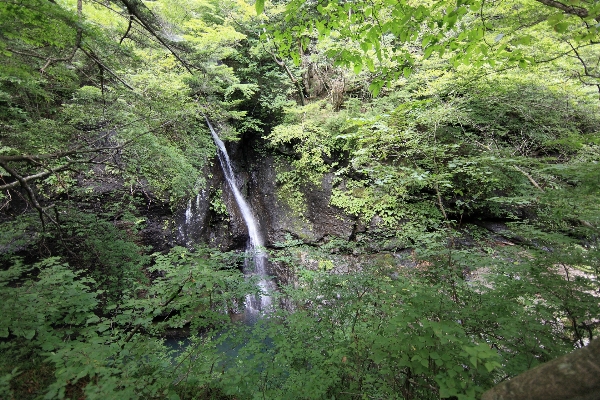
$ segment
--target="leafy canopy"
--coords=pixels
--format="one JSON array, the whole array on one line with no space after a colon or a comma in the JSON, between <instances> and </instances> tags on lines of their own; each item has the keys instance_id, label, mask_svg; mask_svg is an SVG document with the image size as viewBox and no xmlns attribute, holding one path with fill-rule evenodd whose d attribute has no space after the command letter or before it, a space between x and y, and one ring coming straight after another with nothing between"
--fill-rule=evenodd
<instances>
[{"instance_id":1,"label":"leafy canopy","mask_svg":"<svg viewBox=\"0 0 600 400\"><path fill-rule=\"evenodd\" d=\"M552 1L510 1L496 4L477 0L452 0L417 2L405 0L387 0L344 2L335 0L313 1L292 0L281 6L268 9L270 20L266 25L265 38L270 35L277 43L281 53L292 57L299 63L299 49L306 50L312 40L322 40L326 37L334 38L334 44L326 53L338 65L353 69L356 74L365 68L377 75L369 88L376 96L384 85L411 73L421 58L427 59L434 54L447 59L452 65L469 64L480 67L501 65L505 67L516 65L522 67L571 55L579 65L579 75L586 83L595 84L599 78L597 62L593 56L600 32L596 19L600 14L600 5L596 2L570 2L566 4ZM255 4L257 13L263 13L265 0L258 0Z\"/></svg>"}]
</instances>

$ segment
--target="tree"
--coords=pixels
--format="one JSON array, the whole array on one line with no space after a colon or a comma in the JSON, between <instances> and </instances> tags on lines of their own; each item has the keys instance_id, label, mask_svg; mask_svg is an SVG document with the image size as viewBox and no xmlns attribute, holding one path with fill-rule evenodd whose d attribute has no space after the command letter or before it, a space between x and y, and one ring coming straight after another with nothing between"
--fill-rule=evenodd
<instances>
[{"instance_id":1,"label":"tree","mask_svg":"<svg viewBox=\"0 0 600 400\"><path fill-rule=\"evenodd\" d=\"M297 49L306 48L311 40L333 36L337 45L328 50L328 54L336 63L360 72L364 67L377 74L370 88L376 95L385 84L411 72L419 58L429 58L434 54L448 58L453 65L466 64L511 67L547 62L566 57L576 60L582 68L575 75L587 84L598 85L598 62L593 56L600 34L596 20L600 13L598 2L562 2L548 0L493 3L476 0L415 2L404 0L385 0L350 2L329 1L309 2L295 0L286 3L277 21L267 25L283 53L298 60ZM256 10L262 13L264 1L256 1Z\"/></svg>"},{"instance_id":2,"label":"tree","mask_svg":"<svg viewBox=\"0 0 600 400\"><path fill-rule=\"evenodd\" d=\"M219 59L230 56L236 43L245 37L229 26L214 21L210 2L190 1L185 12L177 12L178 8L162 2L152 4L153 10L138 0L99 2L30 0L19 6L9 2L0 3L2 32L0 36L0 120L3 125L0 165L2 172L1 192L4 200L11 197L8 191L21 187L27 199L38 212L43 221L50 221L57 225L57 215L49 213L48 204L44 204L40 183L63 191L68 185L57 188L56 182L67 182L94 166L119 175L142 190L140 182L145 179L158 196L177 202L202 186L201 169L210 154L210 137L198 129L199 107L224 117L240 118L244 113L228 112L255 91L255 86L241 84L230 68L219 65ZM166 174L156 170L155 165L163 163Z\"/></svg>"}]
</instances>

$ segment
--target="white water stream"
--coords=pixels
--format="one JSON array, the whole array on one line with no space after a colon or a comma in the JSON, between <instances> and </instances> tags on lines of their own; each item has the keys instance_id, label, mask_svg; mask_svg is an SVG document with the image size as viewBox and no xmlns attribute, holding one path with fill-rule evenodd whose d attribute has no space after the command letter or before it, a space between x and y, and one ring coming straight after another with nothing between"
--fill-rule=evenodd
<instances>
[{"instance_id":1,"label":"white water stream","mask_svg":"<svg viewBox=\"0 0 600 400\"><path fill-rule=\"evenodd\" d=\"M218 156L227 182L230 187L248 230L249 238L246 250L247 256L244 267L244 273L248 275L255 275L259 277L258 286L265 295L247 295L245 307L246 320L250 322L255 321L261 313L265 311L271 304L271 297L269 294L273 288L273 283L267 279L267 255L264 251L264 242L260 234L258 222L255 217L250 207L238 188L236 180L227 151L224 144L215 131L212 125L205 115L206 121L212 135L214 141L218 148Z\"/></svg>"}]
</instances>

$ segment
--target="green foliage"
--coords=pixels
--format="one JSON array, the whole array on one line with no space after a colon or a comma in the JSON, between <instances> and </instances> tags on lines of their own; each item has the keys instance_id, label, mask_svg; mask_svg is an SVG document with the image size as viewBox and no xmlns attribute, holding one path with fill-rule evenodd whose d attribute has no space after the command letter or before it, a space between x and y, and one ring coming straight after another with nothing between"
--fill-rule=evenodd
<instances>
[{"instance_id":1,"label":"green foliage","mask_svg":"<svg viewBox=\"0 0 600 400\"><path fill-rule=\"evenodd\" d=\"M597 285L592 275L575 274L577 264L596 265L598 260L597 241L589 248L578 247L577 240L514 227L514 231L523 237L536 237L530 248L498 247L487 253L480 250L448 248L443 235L431 238L416 254L416 269L397 268L392 257L372 265L363 264L360 272L330 274L321 267L304 274L301 266L297 266L297 281L282 290L282 296L294 304L293 310L281 309L256 325L250 340L238 353L244 362L232 362L218 384L226 393L243 398L252 398L257 395L269 398L353 398L359 396L432 399L454 396L464 399L475 399L494 382L516 374L566 352L588 340L594 317L600 311L597 299L592 292ZM279 246L293 251L294 242L289 240Z\"/></svg>"},{"instance_id":2,"label":"green foliage","mask_svg":"<svg viewBox=\"0 0 600 400\"><path fill-rule=\"evenodd\" d=\"M73 235L68 238L69 242L69 258L72 264L80 271L86 271L89 276L93 278L95 283L94 287L105 292L103 297L107 297L109 301L114 301L132 292L139 282L146 280L143 272L150 260L145 253L146 249L135 242L135 232L137 228L134 215L126 215L118 224L100 218L96 215L70 211L65 217L63 221L66 231ZM120 209L119 214L125 214L125 209ZM63 236L63 241L68 239Z\"/></svg>"},{"instance_id":3,"label":"green foliage","mask_svg":"<svg viewBox=\"0 0 600 400\"><path fill-rule=\"evenodd\" d=\"M184 199L192 195L203 187L205 183L201 170L211 153L210 151L215 149L214 145L205 135L203 131L197 131L183 136L176 142L163 138L150 135L139 138L125 151L125 155L136 161L127 165L126 175L132 186L141 185L139 181L142 176L146 178L151 188L174 204L178 204Z\"/></svg>"},{"instance_id":4,"label":"green foliage","mask_svg":"<svg viewBox=\"0 0 600 400\"><path fill-rule=\"evenodd\" d=\"M228 218L229 216L226 205L223 200L223 194L221 189L215 191L215 192L211 194L210 203L210 210L219 218Z\"/></svg>"},{"instance_id":5,"label":"green foliage","mask_svg":"<svg viewBox=\"0 0 600 400\"><path fill-rule=\"evenodd\" d=\"M96 304L95 295L89 292L88 285L94 281L80 277L69 269L56 258L51 258L27 267L19 260L8 270L2 272L3 303L3 313L6 317L3 321L0 330L2 337L6 338L10 335L28 340L33 340L34 345L48 351L56 349L60 345L63 334L69 335L73 333L68 326L79 326L85 324ZM17 279L25 279L23 283L17 288L12 289L8 284ZM39 270L39 274L32 281L32 274L35 270ZM55 331L54 326L61 327Z\"/></svg>"},{"instance_id":6,"label":"green foliage","mask_svg":"<svg viewBox=\"0 0 600 400\"><path fill-rule=\"evenodd\" d=\"M278 160L277 171L277 198L283 203L287 205L294 215L301 216L307 211L307 206L305 197L303 191L307 183L304 181L303 176L298 176L297 170L290 170L284 160Z\"/></svg>"},{"instance_id":7,"label":"green foliage","mask_svg":"<svg viewBox=\"0 0 600 400\"><path fill-rule=\"evenodd\" d=\"M574 85L556 87L551 75L511 74L486 79L473 77L467 69L461 80L452 72L431 64L430 68L413 75L414 83L398 87L390 97L362 105L363 113L357 112L357 105L351 102L337 114L318 102L287 115L286 123L276 127L266 138L274 149L283 154L277 171L278 196L302 216L305 205L304 194L308 185L319 185L325 173L333 172L335 176L331 204L359 218L362 224L369 226L371 239L359 233L355 238L359 242L374 240L384 246L402 248L418 242L429 232L437 230L449 220L459 222L472 218L514 218L548 209L581 210L581 217L570 216L570 224L581 225L577 220L594 220L592 179L576 184L578 174L593 174L596 167L585 163L597 161L597 133L600 129L594 105L587 92ZM574 208L549 199L573 199L566 192L580 189L587 193ZM536 184L547 189L542 197Z\"/></svg>"},{"instance_id":8,"label":"green foliage","mask_svg":"<svg viewBox=\"0 0 600 400\"><path fill-rule=\"evenodd\" d=\"M600 146L597 98L568 79L578 73L583 83L596 83L598 73L591 61L598 35L595 6L576 3L570 15L538 2L351 2L290 2L266 8L270 24L262 27L264 2L202 0L134 2L139 12L129 31L125 1L86 3L78 16L75 1L32 1L19 5L0 3L0 151L3 187L16 179L11 166L27 178L46 215L44 225L23 207L7 208L16 191L2 191L0 207L11 213L2 218L0 288L0 396L8 398L168 399L187 398L337 398L476 399L489 386L582 345L598 334L599 199ZM276 160L278 196L299 215L308 210L304 194L333 176L331 203L357 218L350 240L328 237L316 246L289 236L271 252L271 261L283 270L281 292L273 294L273 311L254 326L229 324L230 316L241 313L246 296L260 289L239 272L244 256L201 248L191 251L177 246L167 253L148 255L137 234L145 221L135 194L154 195L176 207L205 186L202 172L215 151L202 114L223 123L226 139L260 133ZM179 352L169 350L162 337L173 330L189 334L188 345ZM209 209L220 218L228 217L220 190L212 192ZM563 60L534 67L536 61L574 54L584 71ZM293 107L294 97L322 96L303 107ZM484 219L502 221L502 229L483 229ZM295 57L297 67L276 56L277 52ZM310 81L318 79L324 90L313 94ZM494 65L520 70L492 74Z\"/></svg>"},{"instance_id":9,"label":"green foliage","mask_svg":"<svg viewBox=\"0 0 600 400\"><path fill-rule=\"evenodd\" d=\"M434 227L442 214L458 219L481 212L490 212L498 216L514 215L515 207L535 204L539 200L531 197L536 191L523 169L532 170L538 180L545 179L544 184L555 189L561 187L559 176L549 174L548 164L564 163L557 169L575 171L577 148L584 149L586 143L595 143L598 124L592 105L577 96L577 89L559 94L551 87L543 87L537 77L493 79L476 84L458 85L449 74L427 90L420 93L426 100L403 101L393 110L381 115L375 104L371 115L347 119L339 125L337 139L350 156L347 165L337 170L338 182L330 202L369 222L376 216L386 225L392 227L399 223L417 221L425 230ZM329 143L330 134L319 140L324 144ZM539 156L536 160L522 158L526 156ZM508 198L515 202L512 209L507 202ZM554 157L548 160L541 159L542 155Z\"/></svg>"},{"instance_id":10,"label":"green foliage","mask_svg":"<svg viewBox=\"0 0 600 400\"><path fill-rule=\"evenodd\" d=\"M194 254L182 248L174 248L169 255L156 255L153 270L163 274L150 286L139 286L138 295L122 297L108 307L106 313L97 314L100 291L92 290L94 282L73 271L57 258L50 258L33 265L27 265L17 258L9 269L1 272L0 285L3 318L0 335L11 340L1 342L3 354L14 354L14 358L3 358L0 369L3 373L2 390L6 393L16 389L12 384L18 375L17 371L23 360L42 358L54 368L54 378L48 386L38 389L45 398L64 398L77 389L88 398L179 398L177 393L188 390L185 382L180 377L182 364L189 358L196 360L216 356L214 342L208 341L210 334L204 335L191 350L195 355L187 353L179 357L181 362L173 363L161 339L148 338L148 334L159 334L167 328L179 328L185 325L194 332L220 324L229 318L222 311L238 307L240 298L249 288L235 268L238 260L230 255L221 255L206 249L198 249ZM194 373L192 385L213 377L209 369L203 366L204 375Z\"/></svg>"},{"instance_id":11,"label":"green foliage","mask_svg":"<svg viewBox=\"0 0 600 400\"><path fill-rule=\"evenodd\" d=\"M5 4L1 6L3 33L0 39L2 66L0 73L0 114L3 126L2 134L3 152L10 155L41 154L48 160L37 166L9 161L23 176L39 174L39 170L69 169L69 173L62 172L59 185L52 177L46 181L49 195L69 192L74 187L63 184L88 167L90 162L108 165L106 170L116 178L120 176L131 189L155 192L157 196L175 205L198 192L204 184L202 169L214 152L210 135L199 127L204 125L202 114L209 111L222 118L242 118L245 112L232 109L257 93L257 84L240 81L232 69L222 64L221 59L235 56L237 43L246 37L225 21L224 15L235 10L236 15L247 15L248 9L235 2L222 9L211 1L190 1L184 6L166 1L152 3L153 14L142 6L146 21L133 21L133 28L128 30L128 20L119 18L121 2L85 5L80 16L74 1L51 3L35 1L22 8ZM163 18L172 31L158 31L155 18ZM169 46L173 38L184 40L186 46ZM192 64L204 73L190 76ZM67 160L61 151L77 149Z\"/></svg>"},{"instance_id":12,"label":"green foliage","mask_svg":"<svg viewBox=\"0 0 600 400\"><path fill-rule=\"evenodd\" d=\"M5 94L0 115L3 119L8 118L24 119L28 117L41 116L39 112L47 107L53 108L58 93L67 94L75 88L71 80L73 73L62 66L49 66L46 76L40 75L37 71L44 66L44 58L30 62L26 61L29 48L43 48L44 56L51 58L56 57L63 51L69 51L75 40L75 18L74 14L53 3L35 0L23 5L4 3L0 6L0 11L2 36L0 42L0 90ZM54 88L52 82L56 79L61 86Z\"/></svg>"},{"instance_id":13,"label":"green foliage","mask_svg":"<svg viewBox=\"0 0 600 400\"><path fill-rule=\"evenodd\" d=\"M375 97L384 87L401 78L408 78L420 61L436 55L449 61L453 66L470 65L480 68L502 66L526 68L537 63L572 55L580 65L570 65L570 69L578 68L584 82L595 85L598 76L592 48L596 44L599 33L593 22L599 12L598 5L578 3L574 6L538 1L523 2L513 1L492 5L474 0L457 2L441 1L423 4L406 1L361 1L350 3L331 1L312 3L299 0L287 2L284 6L270 10L270 21L266 24L282 54L290 56L300 64L300 53L307 49L312 41L330 42L326 53L335 63L359 74L364 68L377 73L368 87ZM256 2L257 11L263 12L263 2Z\"/></svg>"},{"instance_id":14,"label":"green foliage","mask_svg":"<svg viewBox=\"0 0 600 400\"><path fill-rule=\"evenodd\" d=\"M395 239L398 247L413 247L412 257L398 265L393 256L370 264L364 261L350 273L341 273L347 261L329 253L345 246L334 243L313 251L288 238L272 258L295 269L296 280L283 293L294 301L293 311L282 311L256 330L257 339L248 345L253 371L238 366L226 385L235 384L237 396L250 397L257 393L267 397L352 398L362 396L389 398L478 398L485 388L584 344L598 334L597 268L598 262L598 120L594 111L597 106L586 91L574 85L558 86L558 77L538 70L539 76L521 72L483 78L471 75L477 71L464 69L461 76L432 64L410 77L414 80L398 87L387 97L362 105L360 114L354 101L337 114L319 110L277 128L267 137L276 149L295 158L288 161L296 167L278 175L287 182L300 182L307 170L322 173L333 171L337 178L330 203L358 217L367 227L367 233L357 232L353 243L340 253L366 251L370 239L384 243ZM491 218L516 221L499 237L463 224L471 220ZM301 129L311 118L318 121L319 131ZM313 148L321 149L321 160L307 157ZM337 154L334 165L327 165L327 154Z\"/></svg>"},{"instance_id":15,"label":"green foliage","mask_svg":"<svg viewBox=\"0 0 600 400\"><path fill-rule=\"evenodd\" d=\"M302 193L308 187L320 187L325 173L330 171L335 162L325 162L332 159L337 148L335 139L330 129L325 124L331 114L331 109L323 102L315 102L305 107L291 108L287 109L285 123L275 126L269 135L263 137L269 141L270 146L284 155L280 157L277 174L278 192L278 198L287 203L295 214L302 215L306 206L306 201Z\"/></svg>"},{"instance_id":16,"label":"green foliage","mask_svg":"<svg viewBox=\"0 0 600 400\"><path fill-rule=\"evenodd\" d=\"M233 69L237 78L242 82L246 83L253 88L253 93L248 92L242 97L243 92L232 90L232 98L238 101L237 107L247 113L242 120L233 122L237 131L241 133L265 133L270 131L271 127L281 122L285 109L296 103L289 98L294 94L293 84L283 68L279 66L273 56L269 45L258 39L253 27L260 22L241 17L244 19L235 26L247 35L235 53L228 56L224 62ZM293 67L287 67L292 69L295 76L299 75L298 69Z\"/></svg>"},{"instance_id":17,"label":"green foliage","mask_svg":"<svg viewBox=\"0 0 600 400\"><path fill-rule=\"evenodd\" d=\"M29 266L16 259L12 267L2 273L3 336L11 335L11 341L2 343L3 352L15 356L2 362L4 394L16 389L19 371L14 369L20 359L40 353L55 370L53 381L43 391L47 398L63 398L77 389L90 398L194 398L212 393L249 399L257 395L273 398L352 398L360 394L389 398L437 398L451 396L472 400L497 379L513 375L571 349L569 343L586 341L586 327L600 311L598 302L589 289L596 290L597 283L571 266L597 268L600 255L596 246L583 248L575 241L549 235L525 227L512 229L523 237L535 236L530 249L498 248L488 254L448 248L435 240L417 254L417 269L398 269L391 257L371 266L364 264L361 272L330 275L325 267L308 274L298 274L298 283L282 289L282 295L295 307L276 310L253 327L231 327L227 333L214 336L208 333L190 339L190 344L172 363L160 341L152 340L140 332L154 333L189 323L192 330L223 323L227 318L221 310L240 307L240 298L253 284L243 284L239 273L228 270L239 262L235 256L200 249L193 253L177 247L167 255L156 255L153 269L163 275L138 295L111 306L109 315L96 315L97 295L88 286L93 282L80 276L55 258ZM464 268L475 268L485 264L489 272L464 279ZM237 348L234 359L221 351L231 346ZM299 243L290 239L284 246L292 248ZM191 388L205 388L199 393Z\"/></svg>"}]
</instances>

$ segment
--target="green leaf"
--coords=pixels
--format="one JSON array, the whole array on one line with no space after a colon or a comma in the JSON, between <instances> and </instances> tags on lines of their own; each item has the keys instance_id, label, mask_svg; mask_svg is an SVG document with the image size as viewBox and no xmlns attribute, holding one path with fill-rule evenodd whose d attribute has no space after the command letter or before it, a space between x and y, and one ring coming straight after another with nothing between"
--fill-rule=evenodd
<instances>
[{"instance_id":1,"label":"green leaf","mask_svg":"<svg viewBox=\"0 0 600 400\"><path fill-rule=\"evenodd\" d=\"M255 5L255 7L257 15L259 15L263 12L264 8L264 0L256 0Z\"/></svg>"},{"instance_id":2,"label":"green leaf","mask_svg":"<svg viewBox=\"0 0 600 400\"><path fill-rule=\"evenodd\" d=\"M548 23L552 25L554 25L561 21L565 18L565 15L561 12L559 12L553 15L548 18Z\"/></svg>"},{"instance_id":3,"label":"green leaf","mask_svg":"<svg viewBox=\"0 0 600 400\"><path fill-rule=\"evenodd\" d=\"M426 48L424 52L424 58L426 59L430 57L434 50L435 50L436 46L431 46L427 48Z\"/></svg>"},{"instance_id":4,"label":"green leaf","mask_svg":"<svg viewBox=\"0 0 600 400\"><path fill-rule=\"evenodd\" d=\"M373 97L377 97L377 96L381 90L382 87L384 86L385 82L381 80L374 80L369 86L369 91L372 93Z\"/></svg>"},{"instance_id":5,"label":"green leaf","mask_svg":"<svg viewBox=\"0 0 600 400\"><path fill-rule=\"evenodd\" d=\"M367 58L366 57L365 62L370 72L374 72L375 70L375 68L373 60L371 58Z\"/></svg>"},{"instance_id":6,"label":"green leaf","mask_svg":"<svg viewBox=\"0 0 600 400\"><path fill-rule=\"evenodd\" d=\"M427 47L427 46L431 41L434 37L433 35L425 35L423 38L422 42L422 46L423 48Z\"/></svg>"},{"instance_id":7,"label":"green leaf","mask_svg":"<svg viewBox=\"0 0 600 400\"><path fill-rule=\"evenodd\" d=\"M530 45L532 41L532 36L530 35L525 35L517 40L515 43L516 44Z\"/></svg>"},{"instance_id":8,"label":"green leaf","mask_svg":"<svg viewBox=\"0 0 600 400\"><path fill-rule=\"evenodd\" d=\"M557 23L553 28L556 32L561 33L565 33L568 29L570 25L570 23L568 22L559 22L561 23Z\"/></svg>"}]
</instances>

